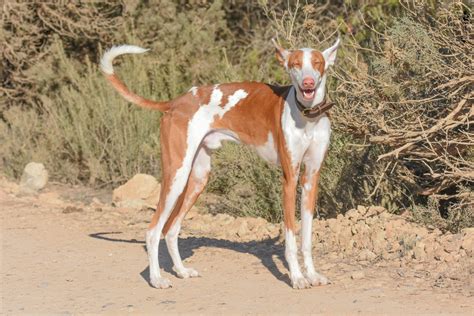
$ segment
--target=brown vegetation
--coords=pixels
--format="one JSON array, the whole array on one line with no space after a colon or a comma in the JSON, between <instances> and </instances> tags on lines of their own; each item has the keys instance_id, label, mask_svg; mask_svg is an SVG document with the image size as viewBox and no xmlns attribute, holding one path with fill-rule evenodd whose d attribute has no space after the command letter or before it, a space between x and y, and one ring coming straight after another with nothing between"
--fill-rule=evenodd
<instances>
[{"instance_id":1,"label":"brown vegetation","mask_svg":"<svg viewBox=\"0 0 474 316\"><path fill-rule=\"evenodd\" d=\"M379 169L374 172L375 184L369 197L386 194L383 186L400 186L406 199L416 199L416 195L426 196L440 201L443 215L459 216L468 221L473 221L474 193L472 189L474 178L474 134L471 126L474 121L473 93L474 79L473 73L474 58L470 52L474 50L473 27L469 20L470 12L461 2L445 8L440 8L435 19L418 7L406 8L406 15L381 32L374 30L369 51L354 39L347 42L347 52L354 51L353 55L347 55L337 75L336 90L333 95L338 103L335 118L338 122L338 128L364 139L364 146L378 148L371 158L378 162Z\"/></svg>"}]
</instances>

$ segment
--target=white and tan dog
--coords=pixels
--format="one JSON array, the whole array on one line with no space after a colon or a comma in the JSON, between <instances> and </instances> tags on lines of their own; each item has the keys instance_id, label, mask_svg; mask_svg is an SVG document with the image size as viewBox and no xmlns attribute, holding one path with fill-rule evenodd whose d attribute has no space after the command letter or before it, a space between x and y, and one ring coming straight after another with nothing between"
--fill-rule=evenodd
<instances>
[{"instance_id":1,"label":"white and tan dog","mask_svg":"<svg viewBox=\"0 0 474 316\"><path fill-rule=\"evenodd\" d=\"M330 106L325 101L325 88L328 68L334 64L339 43L339 38L334 45L322 52L307 48L290 51L282 48L273 40L278 59L288 72L293 84L284 88L255 82L219 84L211 86L193 87L185 94L167 102L158 102L143 98L133 93L115 76L112 64L114 58L123 54L136 54L146 52L143 48L127 45L113 47L104 54L101 63L101 68L110 83L125 99L140 106L165 112L162 118L160 134L161 144L162 178L160 199L146 235L146 242L149 259L150 281L155 288L167 288L172 285L169 280L161 276L158 257L160 237L164 235L176 272L180 278L198 277L198 272L183 265L178 248L178 236L183 218L206 186L211 166L211 151L220 147L222 141L231 141L244 143L254 148L263 159L281 166L283 173L283 192L284 220L286 229L285 256L288 263L293 287L300 289L329 283L327 278L315 271L312 256L312 220L317 194L320 169L328 147L330 135L330 121L325 112ZM295 235L295 217L296 189L300 168L304 164L304 171L302 175L301 248L304 260L304 271L300 269L297 257L297 245Z\"/></svg>"}]
</instances>

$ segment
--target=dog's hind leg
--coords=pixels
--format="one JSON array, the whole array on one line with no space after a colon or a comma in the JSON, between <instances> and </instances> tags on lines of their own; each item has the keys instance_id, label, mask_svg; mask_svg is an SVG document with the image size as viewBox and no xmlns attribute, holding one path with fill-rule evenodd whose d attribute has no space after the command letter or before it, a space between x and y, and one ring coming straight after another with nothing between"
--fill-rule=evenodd
<instances>
[{"instance_id":1,"label":"dog's hind leg","mask_svg":"<svg viewBox=\"0 0 474 316\"><path fill-rule=\"evenodd\" d=\"M149 260L150 278L151 285L157 288L167 288L171 286L171 282L167 279L161 276L158 256L159 252L159 244L162 230L176 205L186 186L191 172L194 158L199 148L202 138L191 137L192 134L178 126L172 125L170 116L163 118L161 127L163 179L159 202L155 213L150 224L146 236L146 242ZM169 133L173 133L171 138Z\"/></svg>"},{"instance_id":2,"label":"dog's hind leg","mask_svg":"<svg viewBox=\"0 0 474 316\"><path fill-rule=\"evenodd\" d=\"M180 203L176 206L171 215L168 219L163 229L168 249L173 262L175 271L180 278L196 277L199 275L197 271L191 268L184 267L178 248L178 236L181 228L181 224L186 214L192 207L203 190L207 182L211 166L210 151L204 147L201 147L198 152L195 158L192 171L185 191L180 198Z\"/></svg>"}]
</instances>

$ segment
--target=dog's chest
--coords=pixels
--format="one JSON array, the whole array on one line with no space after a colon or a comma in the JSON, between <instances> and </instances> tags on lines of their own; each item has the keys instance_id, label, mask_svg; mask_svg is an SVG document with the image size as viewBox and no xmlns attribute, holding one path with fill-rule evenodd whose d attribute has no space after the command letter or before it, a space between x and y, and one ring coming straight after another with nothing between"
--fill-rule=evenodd
<instances>
[{"instance_id":1,"label":"dog's chest","mask_svg":"<svg viewBox=\"0 0 474 316\"><path fill-rule=\"evenodd\" d=\"M313 162L319 164L324 154L322 151L326 150L329 143L330 129L330 122L327 116L323 115L317 119L311 120L304 118L296 106L296 105L286 101L282 115L282 128L286 146L291 158L292 164L295 167L299 166L303 158L307 164Z\"/></svg>"}]
</instances>

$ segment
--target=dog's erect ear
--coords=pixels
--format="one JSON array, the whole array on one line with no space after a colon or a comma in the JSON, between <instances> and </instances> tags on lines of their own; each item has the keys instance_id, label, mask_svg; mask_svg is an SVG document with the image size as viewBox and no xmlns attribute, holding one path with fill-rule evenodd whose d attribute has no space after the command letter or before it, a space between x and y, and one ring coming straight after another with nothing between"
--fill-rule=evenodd
<instances>
[{"instance_id":1,"label":"dog's erect ear","mask_svg":"<svg viewBox=\"0 0 474 316\"><path fill-rule=\"evenodd\" d=\"M279 45L276 41L274 37L272 40L271 40L276 50L276 56L281 65L285 66L286 68L288 59L289 54L290 54L288 50L286 50Z\"/></svg>"},{"instance_id":2,"label":"dog's erect ear","mask_svg":"<svg viewBox=\"0 0 474 316\"><path fill-rule=\"evenodd\" d=\"M337 50L339 46L340 42L340 38L338 36L338 38L334 45L325 50L322 54L324 56L325 62L325 69L327 70L329 67L330 66L334 65L336 58Z\"/></svg>"}]
</instances>

